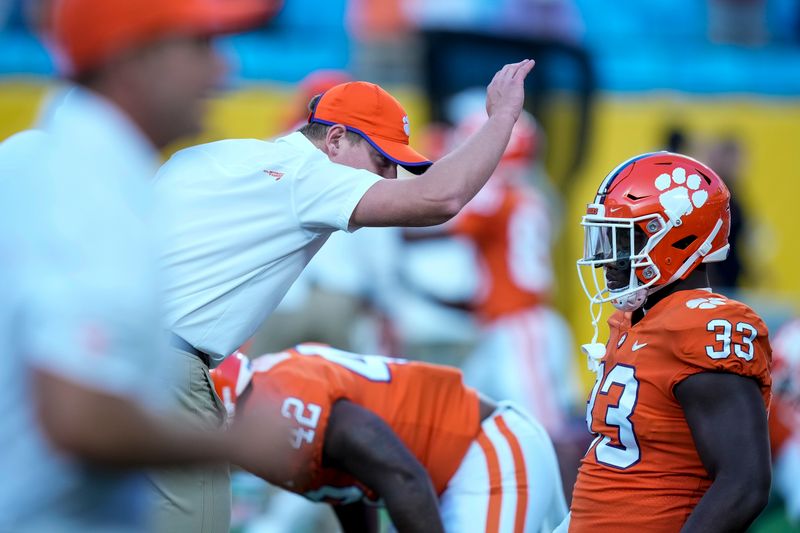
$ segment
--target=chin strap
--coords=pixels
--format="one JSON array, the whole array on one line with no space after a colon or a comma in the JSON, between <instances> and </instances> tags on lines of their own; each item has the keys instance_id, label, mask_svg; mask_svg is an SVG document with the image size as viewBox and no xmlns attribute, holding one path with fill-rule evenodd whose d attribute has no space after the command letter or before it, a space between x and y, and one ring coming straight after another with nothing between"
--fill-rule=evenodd
<instances>
[{"instance_id":1,"label":"chin strap","mask_svg":"<svg viewBox=\"0 0 800 533\"><path fill-rule=\"evenodd\" d=\"M591 343L582 344L581 351L587 356L587 365L589 370L598 373L600 361L605 355L605 345L597 342L599 334L598 324L602 315L602 304L590 300L590 314L592 318L592 326L594 331Z\"/></svg>"}]
</instances>

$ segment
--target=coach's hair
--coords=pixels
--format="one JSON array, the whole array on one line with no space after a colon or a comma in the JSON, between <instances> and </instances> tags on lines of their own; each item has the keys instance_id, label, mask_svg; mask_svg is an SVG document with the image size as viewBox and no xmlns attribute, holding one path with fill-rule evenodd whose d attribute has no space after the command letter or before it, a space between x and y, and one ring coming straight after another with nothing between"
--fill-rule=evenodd
<instances>
[{"instance_id":1,"label":"coach's hair","mask_svg":"<svg viewBox=\"0 0 800 533\"><path fill-rule=\"evenodd\" d=\"M330 125L315 122L311 122L302 126L298 131L306 136L311 142L321 142L325 140ZM364 138L360 135L347 129L346 138L353 144L364 141ZM322 95L323 94L318 94L311 99L308 105L308 109L309 113L313 113Z\"/></svg>"}]
</instances>

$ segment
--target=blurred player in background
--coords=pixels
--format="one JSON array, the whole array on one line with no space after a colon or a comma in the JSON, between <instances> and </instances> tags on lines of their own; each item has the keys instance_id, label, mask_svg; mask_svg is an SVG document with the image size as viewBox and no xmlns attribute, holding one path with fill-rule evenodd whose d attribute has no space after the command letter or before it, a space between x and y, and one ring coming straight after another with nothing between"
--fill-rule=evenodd
<instances>
[{"instance_id":1,"label":"blurred player in background","mask_svg":"<svg viewBox=\"0 0 800 533\"><path fill-rule=\"evenodd\" d=\"M444 229L451 235L464 238L474 247L479 273L475 298L468 302L443 302L475 313L482 327L477 347L463 364L465 381L487 395L507 398L523 406L539 420L555 440L562 437L574 406L578 388L576 380L571 332L563 318L549 306L553 277L550 252L554 230L551 220L555 218L544 194L530 183L530 174L535 162L541 140L536 120L524 111L513 130L509 143L493 176L476 196ZM471 112L462 119L453 132L451 143L456 146L462 143L486 121L484 112ZM439 237L443 234L426 231L406 233L410 240Z\"/></svg>"},{"instance_id":2,"label":"blurred player in background","mask_svg":"<svg viewBox=\"0 0 800 533\"><path fill-rule=\"evenodd\" d=\"M766 326L756 313L742 303L711 292L705 264L723 260L728 252L729 190L713 170L693 159L666 151L639 155L620 164L603 180L581 223L585 229L584 257L577 262L581 279L590 302L596 338L583 347L598 375L587 406L587 425L595 438L581 464L571 506L570 531L743 531L758 516L768 500L771 474L767 417L771 394L771 350ZM610 302L618 309L609 319L610 337L605 345L596 342L601 303Z\"/></svg>"},{"instance_id":3,"label":"blurred player in background","mask_svg":"<svg viewBox=\"0 0 800 533\"><path fill-rule=\"evenodd\" d=\"M781 327L773 337L772 344L774 349L773 370L773 389L775 394L769 417L769 421L774 473L774 487L784 500L788 517L796 526L800 521L800 437L800 319L794 319Z\"/></svg>"},{"instance_id":4,"label":"blurred player in background","mask_svg":"<svg viewBox=\"0 0 800 533\"><path fill-rule=\"evenodd\" d=\"M375 504L384 504L397 530L411 532L462 531L513 532L551 531L567 514L554 450L543 428L510 403L495 403L463 385L458 369L378 356L358 355L323 345L305 344L279 353L262 356L252 361L237 353L211 372L219 394L237 415L247 411L251 398L268 398L292 424L291 439L295 451L286 456L280 469L268 464L256 465L250 470L272 483L316 501L332 504L345 532L377 532Z\"/></svg>"},{"instance_id":5,"label":"blurred player in background","mask_svg":"<svg viewBox=\"0 0 800 533\"><path fill-rule=\"evenodd\" d=\"M4 392L0 437L7 445L0 460L4 474L0 493L0 531L145 531L150 529L146 478L132 467L238 459L245 441L218 431L204 431L174 417L166 421L168 399L157 393L167 380L158 266L158 235L164 229L150 183L160 161L157 150L180 137L198 132L206 98L224 75L224 64L211 45L212 36L262 24L271 12L271 3L237 0L222 3L199 0L57 0L39 5L48 43L53 45L56 63L68 82L65 90L51 100L37 129L19 134L0 145L0 383Z\"/></svg>"},{"instance_id":6,"label":"blurred player in background","mask_svg":"<svg viewBox=\"0 0 800 533\"><path fill-rule=\"evenodd\" d=\"M313 98L338 85L355 81L349 73L343 70L331 69L321 69L310 73L299 82L293 101L287 109L286 122L284 129L284 135L297 131L307 123L310 112L309 105Z\"/></svg>"},{"instance_id":7,"label":"blurred player in background","mask_svg":"<svg viewBox=\"0 0 800 533\"><path fill-rule=\"evenodd\" d=\"M544 195L527 181L541 142L538 125L531 115L524 112L515 126L508 146L494 174L487 184L454 220L451 229L453 234L468 239L475 247L480 273L477 298L470 304L484 328L477 348L464 364L465 380L486 394L510 399L522 405L537 418L555 439L565 430L577 389L571 333L565 321L549 304L554 279L550 253L554 231L552 222L555 218ZM461 142L485 120L483 113L466 118L456 129L457 142Z\"/></svg>"}]
</instances>

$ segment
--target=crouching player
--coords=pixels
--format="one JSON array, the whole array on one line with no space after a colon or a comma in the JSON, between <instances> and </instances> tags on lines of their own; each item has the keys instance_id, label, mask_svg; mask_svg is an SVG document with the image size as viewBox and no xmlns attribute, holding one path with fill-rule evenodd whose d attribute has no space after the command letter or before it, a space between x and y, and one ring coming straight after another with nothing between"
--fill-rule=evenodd
<instances>
[{"instance_id":1,"label":"crouching player","mask_svg":"<svg viewBox=\"0 0 800 533\"><path fill-rule=\"evenodd\" d=\"M230 410L247 410L249 397L269 398L283 417L290 421L292 450L283 462L272 459L264 465L248 465L248 469L271 483L315 501L332 504L345 532L377 532L376 504L385 505L395 527L401 532L484 531L488 533L550 531L566 516L566 507L553 446L541 426L510 404L492 402L464 385L458 369L378 356L350 354L324 345L304 344L279 353L264 355L250 362L242 353L226 359L212 374L217 391Z\"/></svg>"}]
</instances>

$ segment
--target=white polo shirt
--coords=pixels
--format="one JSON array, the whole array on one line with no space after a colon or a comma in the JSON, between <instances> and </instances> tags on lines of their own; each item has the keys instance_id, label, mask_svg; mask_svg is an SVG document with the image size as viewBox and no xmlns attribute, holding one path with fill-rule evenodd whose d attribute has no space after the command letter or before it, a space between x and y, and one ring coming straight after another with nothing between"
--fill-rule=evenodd
<instances>
[{"instance_id":1,"label":"white polo shirt","mask_svg":"<svg viewBox=\"0 0 800 533\"><path fill-rule=\"evenodd\" d=\"M381 178L373 173L333 163L301 133L294 133L271 142L252 139L227 140L196 146L177 152L160 170L156 179L156 190L171 207L172 215L163 263L168 283L166 290L167 322L173 332L212 357L212 367L248 340L278 304L297 277L334 230L347 230L353 210L369 188Z\"/></svg>"},{"instance_id":2,"label":"white polo shirt","mask_svg":"<svg viewBox=\"0 0 800 533\"><path fill-rule=\"evenodd\" d=\"M74 89L54 105L39 129L20 133L0 145L0 391L0 412L0 440L5 444L0 460L4 480L0 487L0 531L142 531L145 515L146 480L135 472L89 467L53 448L41 430L31 392L32 369L42 370L83 386L138 401L154 399L151 388L162 382L158 364L168 355L162 331L159 288L157 231L163 226L157 219L151 181L158 166L158 153L128 119L109 102L86 90Z\"/></svg>"}]
</instances>

